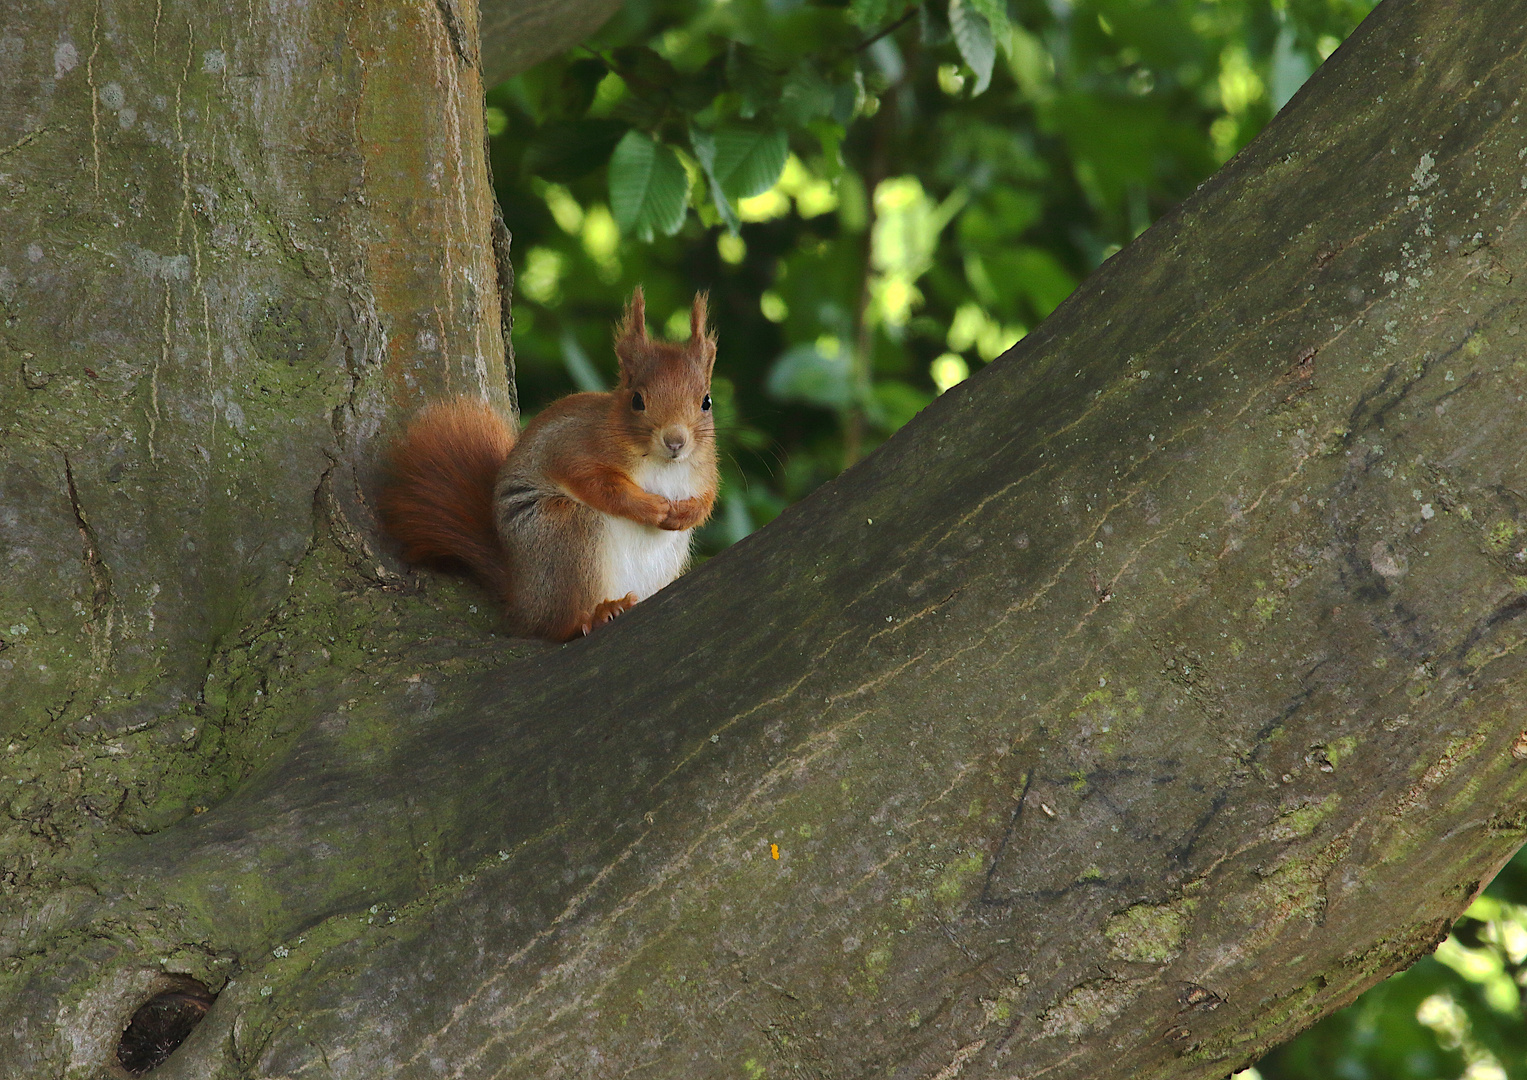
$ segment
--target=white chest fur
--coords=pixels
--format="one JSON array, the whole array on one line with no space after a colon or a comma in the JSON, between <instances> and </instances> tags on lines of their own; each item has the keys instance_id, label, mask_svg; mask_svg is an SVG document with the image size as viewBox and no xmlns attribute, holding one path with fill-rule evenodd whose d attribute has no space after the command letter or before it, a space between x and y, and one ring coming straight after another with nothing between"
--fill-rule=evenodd
<instances>
[{"instance_id":1,"label":"white chest fur","mask_svg":"<svg viewBox=\"0 0 1527 1080\"><path fill-rule=\"evenodd\" d=\"M644 600L679 576L689 561L690 531L664 530L612 515L602 515L605 526L601 555L605 599L621 598L632 591L640 600ZM636 484L649 492L676 500L698 495L691 464L687 462L645 464L633 477Z\"/></svg>"}]
</instances>

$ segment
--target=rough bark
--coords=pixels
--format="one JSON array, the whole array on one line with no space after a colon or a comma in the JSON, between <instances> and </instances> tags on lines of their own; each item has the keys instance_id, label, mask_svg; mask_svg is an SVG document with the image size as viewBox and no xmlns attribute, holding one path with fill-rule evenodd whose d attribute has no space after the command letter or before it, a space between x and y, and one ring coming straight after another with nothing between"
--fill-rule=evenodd
<instances>
[{"instance_id":1,"label":"rough bark","mask_svg":"<svg viewBox=\"0 0 1527 1080\"><path fill-rule=\"evenodd\" d=\"M425 4L374 18L315 0L276 21L106 3L7 15L0 93L31 95L6 117L4 476L0 522L13 570L3 586L4 665L9 729L1 1066L9 1076L98 1075L132 1011L171 975L195 976L220 994L202 1023L155 1077L1222 1076L1431 947L1526 829L1527 463L1523 461L1526 14L1514 0L1387 1L1250 149L1098 274L1011 354L944 396L861 466L589 640L558 648L502 642L455 584L396 574L373 537L363 495L378 432L423 393L498 382L490 216L469 108L473 67ZM145 103L135 133L101 91L111 81ZM55 45L67 31L79 61L55 79ZM217 41L227 67L206 73L201 43ZM435 80L384 78L429 63Z\"/></svg>"}]
</instances>

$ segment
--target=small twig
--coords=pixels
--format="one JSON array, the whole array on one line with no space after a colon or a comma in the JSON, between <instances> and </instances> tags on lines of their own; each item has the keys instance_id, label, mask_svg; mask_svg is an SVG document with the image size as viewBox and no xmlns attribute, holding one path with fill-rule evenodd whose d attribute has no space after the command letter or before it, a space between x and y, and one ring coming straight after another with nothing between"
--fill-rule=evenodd
<instances>
[{"instance_id":1,"label":"small twig","mask_svg":"<svg viewBox=\"0 0 1527 1080\"><path fill-rule=\"evenodd\" d=\"M870 47L885 37L894 33L911 20L917 13L917 5L909 5L900 18L894 22L853 47L852 52L860 52Z\"/></svg>"}]
</instances>

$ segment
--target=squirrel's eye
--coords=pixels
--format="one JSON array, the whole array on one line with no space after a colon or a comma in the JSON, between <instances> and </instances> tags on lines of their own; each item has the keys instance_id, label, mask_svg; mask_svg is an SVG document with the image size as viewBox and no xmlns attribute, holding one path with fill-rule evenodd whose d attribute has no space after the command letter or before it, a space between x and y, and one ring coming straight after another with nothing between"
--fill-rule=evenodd
<instances>
[{"instance_id":1,"label":"squirrel's eye","mask_svg":"<svg viewBox=\"0 0 1527 1080\"><path fill-rule=\"evenodd\" d=\"M701 406L703 411L710 411L712 407L712 403L711 396L707 393L703 398Z\"/></svg>"},{"instance_id":2,"label":"squirrel's eye","mask_svg":"<svg viewBox=\"0 0 1527 1080\"><path fill-rule=\"evenodd\" d=\"M631 404L632 409L636 411L645 411L645 402L640 392L633 393Z\"/></svg>"}]
</instances>

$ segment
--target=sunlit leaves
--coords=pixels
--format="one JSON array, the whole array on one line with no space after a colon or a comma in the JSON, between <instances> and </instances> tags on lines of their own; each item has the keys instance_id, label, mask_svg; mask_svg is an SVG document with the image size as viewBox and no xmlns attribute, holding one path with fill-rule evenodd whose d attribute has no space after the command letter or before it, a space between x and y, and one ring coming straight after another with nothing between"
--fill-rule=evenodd
<instances>
[{"instance_id":1,"label":"sunlit leaves","mask_svg":"<svg viewBox=\"0 0 1527 1080\"><path fill-rule=\"evenodd\" d=\"M940 393L946 391L969 376L969 368L967 362L959 354L950 352L942 354L930 364L930 374Z\"/></svg>"},{"instance_id":2,"label":"sunlit leaves","mask_svg":"<svg viewBox=\"0 0 1527 1080\"><path fill-rule=\"evenodd\" d=\"M617 145L610 161L610 207L617 224L640 239L650 242L655 234L672 235L682 226L685 214L688 192L688 179L674 152L642 132L630 131Z\"/></svg>"},{"instance_id":3,"label":"sunlit leaves","mask_svg":"<svg viewBox=\"0 0 1527 1080\"><path fill-rule=\"evenodd\" d=\"M713 133L702 129L695 128L690 130L690 142L710 188L712 201L731 234L736 237L740 228L740 222L733 203L724 190L716 166L717 154L716 141Z\"/></svg>"},{"instance_id":4,"label":"sunlit leaves","mask_svg":"<svg viewBox=\"0 0 1527 1080\"><path fill-rule=\"evenodd\" d=\"M1370 0L931 0L839 0L827 4L773 0L656 0L626 6L593 41L489 93L504 123L492 146L499 193L515 242L517 371L527 406L614 374L608 331L632 285L643 283L655 327L680 322L696 287L709 287L722 344L717 370L735 381L735 410L716 409L726 474L721 509L702 550L733 540L870 449L960 375L997 358L1067 296L1087 273L1139 233L1256 134L1299 81L1371 7Z\"/></svg>"},{"instance_id":5,"label":"sunlit leaves","mask_svg":"<svg viewBox=\"0 0 1527 1080\"><path fill-rule=\"evenodd\" d=\"M712 190L712 199L734 233L740 225L734 209L735 201L761 194L773 187L784 169L788 153L788 143L785 132L780 129L732 124L718 127L715 131L691 130L691 142Z\"/></svg>"},{"instance_id":6,"label":"sunlit leaves","mask_svg":"<svg viewBox=\"0 0 1527 1080\"><path fill-rule=\"evenodd\" d=\"M946 338L947 346L956 353L964 353L973 350L984 360L989 361L1002 354L1026 334L1026 328L1020 324L1001 324L978 304L973 302L961 305L950 323ZM933 375L935 383L940 381L935 369Z\"/></svg>"},{"instance_id":7,"label":"sunlit leaves","mask_svg":"<svg viewBox=\"0 0 1527 1080\"><path fill-rule=\"evenodd\" d=\"M890 178L879 185L874 194L876 217L871 244L871 265L874 272L869 283L874 302L874 314L890 326L902 326L909 320L913 306L921 299L914 283L931 267L943 230L967 201L964 191L959 188L941 203L934 203L915 176Z\"/></svg>"},{"instance_id":8,"label":"sunlit leaves","mask_svg":"<svg viewBox=\"0 0 1527 1080\"><path fill-rule=\"evenodd\" d=\"M566 258L561 253L553 249L538 246L531 249L528 256L521 260L521 270L518 276L517 285L523 294L538 303L549 306L555 303L558 295L560 282L566 265Z\"/></svg>"},{"instance_id":9,"label":"sunlit leaves","mask_svg":"<svg viewBox=\"0 0 1527 1080\"><path fill-rule=\"evenodd\" d=\"M784 131L726 126L715 131L716 158L715 170L722 189L731 197L746 198L762 193L774 185L783 171L788 153L788 146Z\"/></svg>"}]
</instances>

